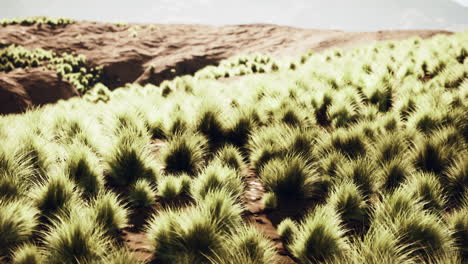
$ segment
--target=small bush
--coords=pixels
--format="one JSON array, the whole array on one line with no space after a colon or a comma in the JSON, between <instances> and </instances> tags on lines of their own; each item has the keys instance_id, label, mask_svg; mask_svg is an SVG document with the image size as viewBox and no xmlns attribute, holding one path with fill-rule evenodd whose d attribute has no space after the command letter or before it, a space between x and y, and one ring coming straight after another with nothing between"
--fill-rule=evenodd
<instances>
[{"instance_id":1,"label":"small bush","mask_svg":"<svg viewBox=\"0 0 468 264\"><path fill-rule=\"evenodd\" d=\"M38 216L39 212L27 202L18 200L9 202L0 201L0 257L9 256L11 252L11 250L32 238L33 234L38 226Z\"/></svg>"},{"instance_id":2,"label":"small bush","mask_svg":"<svg viewBox=\"0 0 468 264\"><path fill-rule=\"evenodd\" d=\"M197 173L201 168L203 164L207 146L207 140L203 136L195 134L195 135L184 134L182 135L174 136L169 141L166 147L162 152L162 160L165 166L166 172L176 174L184 173L193 174Z\"/></svg>"},{"instance_id":3,"label":"small bush","mask_svg":"<svg viewBox=\"0 0 468 264\"><path fill-rule=\"evenodd\" d=\"M124 204L120 201L119 197L111 192L105 192L99 194L93 202L92 205L92 212L94 217L94 221L102 226L105 232L110 235L115 235L123 228L128 224L128 217L129 213Z\"/></svg>"},{"instance_id":4,"label":"small bush","mask_svg":"<svg viewBox=\"0 0 468 264\"><path fill-rule=\"evenodd\" d=\"M326 207L318 207L299 224L298 231L289 247L291 251L291 253L303 263L314 263L329 260L344 253L348 246L341 225L338 215L334 213L333 209Z\"/></svg>"},{"instance_id":5,"label":"small bush","mask_svg":"<svg viewBox=\"0 0 468 264\"><path fill-rule=\"evenodd\" d=\"M152 206L156 201L156 195L151 183L144 179L140 179L131 187L128 193L128 199L130 204L134 207L143 208L147 208Z\"/></svg>"}]
</instances>

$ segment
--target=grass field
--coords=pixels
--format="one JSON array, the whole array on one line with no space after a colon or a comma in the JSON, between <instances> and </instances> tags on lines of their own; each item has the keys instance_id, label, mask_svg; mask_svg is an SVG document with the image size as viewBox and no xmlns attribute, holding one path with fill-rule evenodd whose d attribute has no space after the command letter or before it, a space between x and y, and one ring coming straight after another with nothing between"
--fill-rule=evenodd
<instances>
[{"instance_id":1,"label":"grass field","mask_svg":"<svg viewBox=\"0 0 468 264\"><path fill-rule=\"evenodd\" d=\"M182 76L157 86L128 85L112 91L99 84L84 96L31 110L23 114L0 116L0 263L140 263L121 240L122 229L134 225L145 235L156 263L275 263L277 255L274 243L251 223L245 220L246 171L254 172L265 189L261 202L267 212L276 212L281 216L276 227L289 256L298 263L464 263L468 260L468 32L440 36L425 40L414 38L408 40L384 42L348 50L330 50L285 61L259 55L240 57L228 60L217 67L209 67L192 76ZM244 76L236 81L216 79L233 76Z\"/></svg>"}]
</instances>

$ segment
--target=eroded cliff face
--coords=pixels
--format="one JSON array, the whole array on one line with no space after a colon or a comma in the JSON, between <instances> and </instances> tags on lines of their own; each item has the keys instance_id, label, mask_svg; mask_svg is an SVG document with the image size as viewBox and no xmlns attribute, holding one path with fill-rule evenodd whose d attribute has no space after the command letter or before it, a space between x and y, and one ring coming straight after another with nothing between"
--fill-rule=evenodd
<instances>
[{"instance_id":1,"label":"eroded cliff face","mask_svg":"<svg viewBox=\"0 0 468 264\"><path fill-rule=\"evenodd\" d=\"M348 48L371 42L385 40L398 40L416 36L427 38L439 33L450 34L446 31L394 31L362 32L347 32L327 30L312 30L261 24L216 27L203 25L160 25L138 24L121 25L91 22L73 22L75 23L59 26L50 26L46 24L20 25L11 25L0 27L0 48L13 44L20 45L29 49L40 48L60 53L64 52L85 55L89 67L102 66L102 82L111 89L135 82L142 84L152 83L157 85L164 81L179 75L191 74L208 65L216 65L222 60L235 55L258 53L264 53L279 57L299 55L310 50L320 51L331 47ZM55 72L41 68L18 70L0 74L0 113L12 113L24 111L27 107L48 103L78 95L77 91L67 82L56 76Z\"/></svg>"}]
</instances>

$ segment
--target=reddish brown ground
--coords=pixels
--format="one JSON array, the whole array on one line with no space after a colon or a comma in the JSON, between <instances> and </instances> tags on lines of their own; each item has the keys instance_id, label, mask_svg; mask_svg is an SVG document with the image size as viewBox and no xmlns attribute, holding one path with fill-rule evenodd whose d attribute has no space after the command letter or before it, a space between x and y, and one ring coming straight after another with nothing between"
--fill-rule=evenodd
<instances>
[{"instance_id":1,"label":"reddish brown ground","mask_svg":"<svg viewBox=\"0 0 468 264\"><path fill-rule=\"evenodd\" d=\"M78 22L65 26L53 27L46 25L33 25L29 26L13 25L0 28L0 47L12 44L22 45L29 48L41 48L58 52L72 52L85 55L92 66L103 65L104 83L111 88L122 86L126 83L136 82L142 84L151 83L158 84L164 80L173 78L178 75L191 74L208 65L215 65L221 60L236 55L260 52L278 56L292 56L301 54L309 50L319 51L332 47L347 48L366 43L383 40L397 40L415 36L426 38L439 33L450 33L445 31L402 31L348 32L332 30L313 30L262 24L227 26L220 27L201 25L161 25L133 24L122 26L107 23L85 22ZM27 104L24 94L27 87L18 86L12 98L16 98L15 104ZM0 75L0 79L12 78L9 73ZM0 83L0 95L6 88ZM154 65L154 70L150 71L150 65ZM54 87L60 94L60 87Z\"/></svg>"}]
</instances>

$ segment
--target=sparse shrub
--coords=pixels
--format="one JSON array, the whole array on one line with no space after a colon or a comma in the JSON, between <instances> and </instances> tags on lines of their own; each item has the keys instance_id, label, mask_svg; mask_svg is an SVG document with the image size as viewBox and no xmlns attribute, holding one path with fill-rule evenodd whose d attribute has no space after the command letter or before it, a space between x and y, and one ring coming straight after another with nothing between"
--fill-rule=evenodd
<instances>
[{"instance_id":1,"label":"sparse shrub","mask_svg":"<svg viewBox=\"0 0 468 264\"><path fill-rule=\"evenodd\" d=\"M384 134L378 138L375 147L375 160L379 162L389 162L394 159L400 156L407 150L409 144L403 135L398 133L394 134Z\"/></svg>"},{"instance_id":2,"label":"sparse shrub","mask_svg":"<svg viewBox=\"0 0 468 264\"><path fill-rule=\"evenodd\" d=\"M105 256L104 260L102 260L102 263L115 264L129 264L127 263L143 264L144 262L138 259L132 252L125 248L123 249L116 249L114 250L110 253ZM99 261L96 262L99 263Z\"/></svg>"},{"instance_id":3,"label":"sparse shrub","mask_svg":"<svg viewBox=\"0 0 468 264\"><path fill-rule=\"evenodd\" d=\"M14 248L31 239L38 226L38 211L26 201L22 201L21 200L8 202L4 201L0 201L0 257L9 256Z\"/></svg>"},{"instance_id":4,"label":"sparse shrub","mask_svg":"<svg viewBox=\"0 0 468 264\"><path fill-rule=\"evenodd\" d=\"M95 222L101 225L106 233L110 235L116 235L120 229L126 226L128 222L128 217L129 213L126 207L120 200L118 196L113 193L108 191L109 192L100 193L92 203L92 211Z\"/></svg>"},{"instance_id":5,"label":"sparse shrub","mask_svg":"<svg viewBox=\"0 0 468 264\"><path fill-rule=\"evenodd\" d=\"M447 251L451 246L451 234L447 230L445 226L439 218L435 215L427 213L418 213L416 214L410 214L400 219L396 225L397 234L401 239L400 243L407 245L409 251L413 251L412 254L416 254L425 258L436 255L441 252Z\"/></svg>"},{"instance_id":6,"label":"sparse shrub","mask_svg":"<svg viewBox=\"0 0 468 264\"><path fill-rule=\"evenodd\" d=\"M238 147L243 147L247 142L251 132L256 127L257 123L258 117L255 111L251 110L239 109L233 114L226 128L226 136L228 141Z\"/></svg>"},{"instance_id":7,"label":"sparse shrub","mask_svg":"<svg viewBox=\"0 0 468 264\"><path fill-rule=\"evenodd\" d=\"M162 153L162 160L165 166L165 170L169 173L183 173L194 174L199 171L203 164L208 141L203 136L196 134L194 135L184 134L172 137Z\"/></svg>"},{"instance_id":8,"label":"sparse shrub","mask_svg":"<svg viewBox=\"0 0 468 264\"><path fill-rule=\"evenodd\" d=\"M303 263L312 263L321 262L332 259L344 253L348 246L345 238L344 237L344 232L340 222L339 217L331 208L325 206L317 208L312 212L303 220L298 227L298 231L294 236L293 240L289 246L291 253Z\"/></svg>"},{"instance_id":9,"label":"sparse shrub","mask_svg":"<svg viewBox=\"0 0 468 264\"><path fill-rule=\"evenodd\" d=\"M131 187L128 193L128 198L130 205L135 206L133 207L147 208L154 204L156 201L156 194L150 182L144 179L139 179L141 180L137 180L135 184Z\"/></svg>"},{"instance_id":10,"label":"sparse shrub","mask_svg":"<svg viewBox=\"0 0 468 264\"><path fill-rule=\"evenodd\" d=\"M170 203L190 194L190 188L192 185L193 180L187 175L182 175L172 176L163 176L159 182L157 196L161 199L166 203Z\"/></svg>"}]
</instances>

